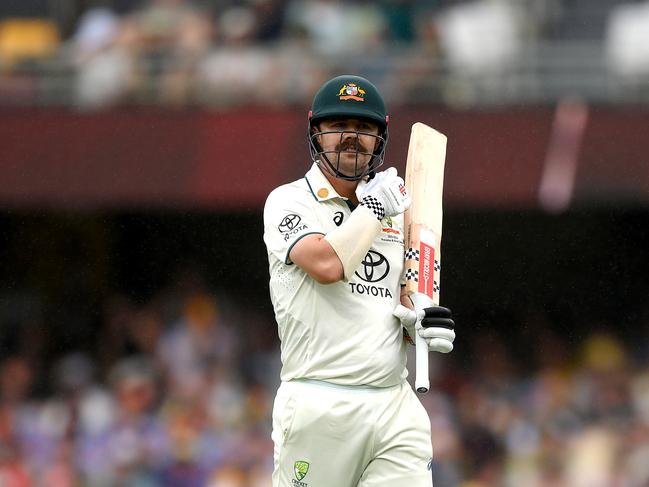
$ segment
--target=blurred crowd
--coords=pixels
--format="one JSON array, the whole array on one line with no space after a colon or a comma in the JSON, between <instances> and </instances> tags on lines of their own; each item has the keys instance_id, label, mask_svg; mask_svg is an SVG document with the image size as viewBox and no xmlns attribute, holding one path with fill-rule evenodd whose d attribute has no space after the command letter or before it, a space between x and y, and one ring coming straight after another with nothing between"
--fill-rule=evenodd
<instances>
[{"instance_id":1,"label":"blurred crowd","mask_svg":"<svg viewBox=\"0 0 649 487\"><path fill-rule=\"evenodd\" d=\"M535 350L521 360L505 345L504 338L492 332L482 332L471 338L475 362L463 372L452 369L444 372L434 392L422 398L432 420L436 486L488 487L492 486L569 487L639 487L649 485L649 362L645 359L635 359L632 350L609 332L597 331L577 342L574 347L566 345L565 337L538 328L528 345ZM520 368L524 363L531 365L524 373Z\"/></svg>"},{"instance_id":2,"label":"blurred crowd","mask_svg":"<svg viewBox=\"0 0 649 487\"><path fill-rule=\"evenodd\" d=\"M610 0L380 0L239 0L96 0L83 2L64 1L51 17L12 17L9 6L0 10L0 95L5 103L37 97L42 91L70 96L69 104L89 108L125 103L177 105L288 104L306 102L323 80L347 70L372 78L393 103L429 101L457 97L463 81L489 80L497 86L511 78L509 70L522 66L536 55L535 42L542 39L601 43L606 39L606 54L611 72L630 82L649 78L648 30L649 2ZM435 79L440 71L453 74L451 86L439 86ZM51 75L43 79L29 75L35 62ZM597 49L587 51L586 58L602 55ZM56 58L56 63L41 63Z\"/></svg>"},{"instance_id":3,"label":"blurred crowd","mask_svg":"<svg viewBox=\"0 0 649 487\"><path fill-rule=\"evenodd\" d=\"M272 468L271 415L273 398L279 379L279 347L273 318L232 293L212 291L198 280L179 281L141 303L120 294L105 300L94 347L62 350L48 357L39 346L39 328L22 323L9 338L7 325L3 322L0 370L0 485L15 487L126 486L141 487L269 487ZM521 350L504 336L476 323L458 321L460 341L452 355L431 355L432 392L420 397L431 418L434 450L433 474L436 487L641 487L649 484L649 357L646 339L631 346L608 332L594 332L570 343L539 316L530 316L517 325Z\"/></svg>"},{"instance_id":4,"label":"blurred crowd","mask_svg":"<svg viewBox=\"0 0 649 487\"><path fill-rule=\"evenodd\" d=\"M132 486L225 487L268 486L272 468L272 444L270 440L270 414L274 392L279 380L279 356L272 322L262 320L257 314L237 308L227 297L206 291L202 285L185 287L181 284L162 291L142 305L120 295L107 299L94 347L63 350L49 358L38 347L40 329L25 324L9 337L6 323L1 327L3 346L0 365L0 483L3 487Z\"/></svg>"}]
</instances>

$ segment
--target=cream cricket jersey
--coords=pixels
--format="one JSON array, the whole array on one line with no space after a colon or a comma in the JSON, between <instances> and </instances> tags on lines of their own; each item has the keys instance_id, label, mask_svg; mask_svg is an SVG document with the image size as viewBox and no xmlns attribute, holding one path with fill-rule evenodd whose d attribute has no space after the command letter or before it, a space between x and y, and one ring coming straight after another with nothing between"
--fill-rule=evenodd
<instances>
[{"instance_id":1,"label":"cream cricket jersey","mask_svg":"<svg viewBox=\"0 0 649 487\"><path fill-rule=\"evenodd\" d=\"M304 271L290 261L289 254L292 247L302 238L311 234L326 234L345 222L352 212L349 201L339 196L315 163L303 179L278 187L268 197L264 211L264 240L268 251L271 299L274 307L281 343L282 377L283 381L302 378L319 380L348 385L390 386L401 382L406 376L406 352L400 322L391 314L400 300L400 281L403 265L403 217L382 219L382 229L351 279L330 284L319 284Z\"/></svg>"}]
</instances>

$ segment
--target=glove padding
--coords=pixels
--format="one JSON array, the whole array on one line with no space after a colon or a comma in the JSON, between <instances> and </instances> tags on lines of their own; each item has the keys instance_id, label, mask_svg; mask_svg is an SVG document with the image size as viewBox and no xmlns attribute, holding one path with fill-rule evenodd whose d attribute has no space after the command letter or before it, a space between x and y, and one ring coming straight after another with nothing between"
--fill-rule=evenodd
<instances>
[{"instance_id":1,"label":"glove padding","mask_svg":"<svg viewBox=\"0 0 649 487\"><path fill-rule=\"evenodd\" d=\"M398 176L396 168L392 167L384 171L376 173L375 177L368 181L361 180L356 189L356 194L361 204L372 210L379 220L386 216L392 217L402 213L411 206L411 199L405 187L403 179Z\"/></svg>"},{"instance_id":2,"label":"glove padding","mask_svg":"<svg viewBox=\"0 0 649 487\"><path fill-rule=\"evenodd\" d=\"M418 311L411 309L399 304L393 312L393 315L398 318L409 336L414 338L416 332L426 341L429 351L434 351L444 353L448 353L453 350L453 342L455 338L454 326L454 322L451 316L451 311L447 308L438 306L426 308Z\"/></svg>"}]
</instances>

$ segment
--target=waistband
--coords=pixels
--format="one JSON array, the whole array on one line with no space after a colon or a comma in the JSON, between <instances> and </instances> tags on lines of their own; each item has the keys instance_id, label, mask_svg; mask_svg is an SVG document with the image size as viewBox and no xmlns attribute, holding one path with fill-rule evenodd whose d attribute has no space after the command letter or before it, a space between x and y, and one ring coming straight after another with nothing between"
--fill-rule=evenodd
<instances>
[{"instance_id":1,"label":"waistband","mask_svg":"<svg viewBox=\"0 0 649 487\"><path fill-rule=\"evenodd\" d=\"M368 385L348 385L338 384L320 380L310 379L293 379L284 383L289 384L302 384L347 391L354 392L366 391L371 392L380 392L392 390L401 387L406 381L390 386L381 387Z\"/></svg>"}]
</instances>

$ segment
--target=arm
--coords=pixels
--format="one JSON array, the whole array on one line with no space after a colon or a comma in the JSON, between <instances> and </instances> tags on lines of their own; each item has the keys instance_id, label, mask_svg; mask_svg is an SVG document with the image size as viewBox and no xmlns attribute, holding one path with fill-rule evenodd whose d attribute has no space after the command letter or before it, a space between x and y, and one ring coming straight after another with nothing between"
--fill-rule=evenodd
<instances>
[{"instance_id":1,"label":"arm","mask_svg":"<svg viewBox=\"0 0 649 487\"><path fill-rule=\"evenodd\" d=\"M403 181L397 174L396 169L391 168L382 173L378 173L372 181L359 186L361 194L360 203L344 223L324 236L320 235L308 235L296 243L289 255L290 260L300 267L319 283L328 284L343 280L349 280L370 248L374 240L381 230L380 220L385 216L394 216L403 212L410 204L410 199L403 187Z\"/></svg>"},{"instance_id":2,"label":"arm","mask_svg":"<svg viewBox=\"0 0 649 487\"><path fill-rule=\"evenodd\" d=\"M289 254L289 259L310 275L313 279L322 284L329 284L344 280L349 280L370 248L374 240L381 230L380 222L370 209L359 205L344 223L326 235L317 234L305 236L293 246Z\"/></svg>"},{"instance_id":3,"label":"arm","mask_svg":"<svg viewBox=\"0 0 649 487\"><path fill-rule=\"evenodd\" d=\"M411 300L407 293L406 288L403 284L401 287L400 298L401 305L412 310L415 310L414 305Z\"/></svg>"},{"instance_id":4,"label":"arm","mask_svg":"<svg viewBox=\"0 0 649 487\"><path fill-rule=\"evenodd\" d=\"M302 269L320 284L330 284L343 279L344 275L343 264L331 245L321 234L313 234L306 236L297 242L291 250L289 256L291 261Z\"/></svg>"},{"instance_id":5,"label":"arm","mask_svg":"<svg viewBox=\"0 0 649 487\"><path fill-rule=\"evenodd\" d=\"M405 285L401 285L400 300L400 305L395 308L394 315L400 319L404 333L404 340L414 346L416 342L414 342L416 330L414 325L415 324L409 321L412 316L412 312L416 312L414 305L407 293Z\"/></svg>"}]
</instances>

